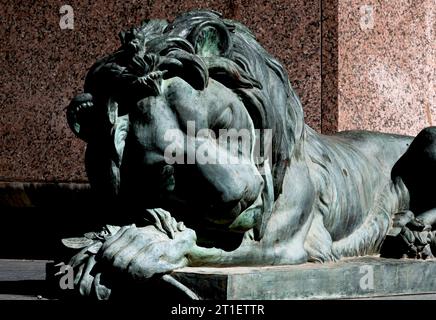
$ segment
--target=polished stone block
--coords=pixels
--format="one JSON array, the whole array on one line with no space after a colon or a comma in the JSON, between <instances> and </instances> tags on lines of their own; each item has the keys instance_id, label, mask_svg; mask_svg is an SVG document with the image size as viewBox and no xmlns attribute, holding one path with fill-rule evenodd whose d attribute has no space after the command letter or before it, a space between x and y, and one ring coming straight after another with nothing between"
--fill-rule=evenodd
<instances>
[{"instance_id":1,"label":"polished stone block","mask_svg":"<svg viewBox=\"0 0 436 320\"><path fill-rule=\"evenodd\" d=\"M436 260L422 261L369 258L347 259L338 263L324 264L309 264L290 266L262 267L206 268L186 268L175 271L172 275L195 292L203 299L238 300L303 299L346 299L399 300L409 299L418 300L436 300ZM59 298L62 294L62 290L54 290L56 283L45 282L53 278L54 262L43 260L0 260L0 299L35 299L39 293L44 297ZM373 268L373 287L371 290L368 271Z\"/></svg>"},{"instance_id":2,"label":"polished stone block","mask_svg":"<svg viewBox=\"0 0 436 320\"><path fill-rule=\"evenodd\" d=\"M264 267L203 268L186 268L175 271L172 275L204 299L252 300L287 299L338 299L388 297L411 295L427 295L436 293L436 261L398 260L366 257L355 259L347 259L337 263L319 264L312 263L303 265Z\"/></svg>"}]
</instances>

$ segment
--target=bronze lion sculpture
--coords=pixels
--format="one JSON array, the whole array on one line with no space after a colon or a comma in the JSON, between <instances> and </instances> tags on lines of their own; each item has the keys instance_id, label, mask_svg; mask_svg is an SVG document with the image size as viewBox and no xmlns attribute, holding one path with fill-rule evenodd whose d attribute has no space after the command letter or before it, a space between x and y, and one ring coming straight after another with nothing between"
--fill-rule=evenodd
<instances>
[{"instance_id":1,"label":"bronze lion sculpture","mask_svg":"<svg viewBox=\"0 0 436 320\"><path fill-rule=\"evenodd\" d=\"M186 266L209 266L278 265L333 261L346 257L381 254L388 257L431 258L435 252L435 217L436 197L429 185L436 178L436 127L426 128L416 137L360 131L341 132L328 136L317 133L304 123L302 106L291 86L283 66L266 52L247 28L238 22L224 19L214 11L193 11L179 16L173 21L147 20L139 27L120 33L122 46L114 53L96 62L88 72L83 93L73 99L67 110L68 123L76 135L87 142L86 169L92 188L104 201L113 204L122 221L119 226L107 225L101 232L86 234L84 238L64 239L64 245L81 250L69 263L76 271L75 281L83 295L95 294L102 299L110 297L111 287L102 281L106 270L127 274L131 279L144 280L159 275L171 282L170 271ZM236 148L228 148L218 143L223 131L232 129L248 134L248 144L236 143ZM198 161L187 156L193 154L224 156L243 161Z\"/></svg>"}]
</instances>

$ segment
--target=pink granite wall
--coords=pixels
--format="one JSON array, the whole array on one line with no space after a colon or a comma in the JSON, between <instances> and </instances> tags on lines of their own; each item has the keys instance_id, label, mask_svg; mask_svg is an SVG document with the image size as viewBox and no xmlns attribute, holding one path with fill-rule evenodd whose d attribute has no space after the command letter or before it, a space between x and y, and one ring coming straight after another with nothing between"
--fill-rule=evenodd
<instances>
[{"instance_id":1,"label":"pink granite wall","mask_svg":"<svg viewBox=\"0 0 436 320\"><path fill-rule=\"evenodd\" d=\"M285 0L263 1L237 0L195 0L183 1L165 0L161 1L147 0L116 1L100 0L96 1L74 0L21 1L2 0L0 5L1 19L0 37L2 44L0 51L0 104L1 108L0 127L0 181L86 181L83 165L84 144L73 136L66 123L64 109L75 94L81 91L86 70L96 59L118 47L117 33L123 29L139 23L143 18L172 18L178 13L195 8L208 8L220 11L227 17L237 19L248 25L257 35L260 41L269 51L283 62L289 72L291 82L301 98L309 124L317 130L321 129L320 87L320 0ZM59 8L68 3L74 10L74 30L61 30Z\"/></svg>"},{"instance_id":2,"label":"pink granite wall","mask_svg":"<svg viewBox=\"0 0 436 320\"><path fill-rule=\"evenodd\" d=\"M86 70L96 59L118 47L118 32L148 17L172 19L178 13L195 8L208 8L220 11L227 17L242 21L256 33L260 42L287 67L292 84L301 98L307 123L317 130L327 133L350 129L365 129L410 134L415 134L424 127L433 124L436 118L435 12L436 0L276 0L272 1L226 0L164 0L96 1L74 0L22 1L2 0L0 7L1 12L0 85L0 181L86 181L83 165L84 144L72 135L66 123L64 109L72 96L81 91ZM72 5L75 15L74 30L62 30L59 26L59 8L65 4Z\"/></svg>"},{"instance_id":3,"label":"pink granite wall","mask_svg":"<svg viewBox=\"0 0 436 320\"><path fill-rule=\"evenodd\" d=\"M415 135L426 126L435 125L436 117L436 40L435 36L436 0L339 0L338 51L339 62L338 73L338 120L337 125L339 130L356 129L364 129Z\"/></svg>"},{"instance_id":4,"label":"pink granite wall","mask_svg":"<svg viewBox=\"0 0 436 320\"><path fill-rule=\"evenodd\" d=\"M329 0L327 1L321 1L322 5L321 10L321 18L322 22L321 27L321 91L321 132L327 134L338 132L338 4L339 0Z\"/></svg>"}]
</instances>

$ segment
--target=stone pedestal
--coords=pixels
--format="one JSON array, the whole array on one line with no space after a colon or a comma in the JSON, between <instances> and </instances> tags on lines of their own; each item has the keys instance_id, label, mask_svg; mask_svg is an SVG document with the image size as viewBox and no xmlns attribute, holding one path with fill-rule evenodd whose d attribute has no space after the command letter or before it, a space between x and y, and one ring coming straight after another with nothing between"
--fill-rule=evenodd
<instances>
[{"instance_id":1,"label":"stone pedestal","mask_svg":"<svg viewBox=\"0 0 436 320\"><path fill-rule=\"evenodd\" d=\"M186 268L175 271L172 276L191 289L203 299L246 300L295 299L338 299L387 297L391 298L396 296L413 295L417 298L431 298L436 299L436 260L423 261L407 260L397 260L365 257L364 258L345 260L337 263L319 264L309 264L290 266L215 268Z\"/></svg>"},{"instance_id":2,"label":"stone pedestal","mask_svg":"<svg viewBox=\"0 0 436 320\"><path fill-rule=\"evenodd\" d=\"M325 264L308 264L292 266L216 268L186 268L175 271L172 276L188 287L203 299L236 300L311 299L390 299L426 299L436 300L436 260L423 261L370 258L361 258L341 261L337 263ZM53 280L54 267L52 262L44 260L0 260L0 300L9 299L46 299L69 299Z\"/></svg>"}]
</instances>

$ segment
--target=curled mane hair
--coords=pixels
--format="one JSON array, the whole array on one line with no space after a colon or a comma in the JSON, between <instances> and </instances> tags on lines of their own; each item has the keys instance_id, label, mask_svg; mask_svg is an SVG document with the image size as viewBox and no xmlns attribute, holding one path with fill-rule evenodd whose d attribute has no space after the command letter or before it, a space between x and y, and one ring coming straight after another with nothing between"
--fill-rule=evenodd
<instances>
[{"instance_id":1,"label":"curled mane hair","mask_svg":"<svg viewBox=\"0 0 436 320\"><path fill-rule=\"evenodd\" d=\"M272 150L263 150L266 155L270 151L275 198L280 194L284 176L292 154L298 152L298 143L303 133L304 124L301 103L289 83L288 76L282 65L270 55L266 51L257 41L253 33L240 23L222 18L218 12L201 10L182 14L170 23L163 20L147 20L139 27L120 34L123 46L137 36L144 42L146 55L155 57L146 61L153 61L150 71L159 70L165 72L164 78L179 77L183 79L196 89L201 90L207 86L209 78L216 80L235 92L243 102L254 123L255 129L272 129ZM262 135L259 140L263 146Z\"/></svg>"}]
</instances>

